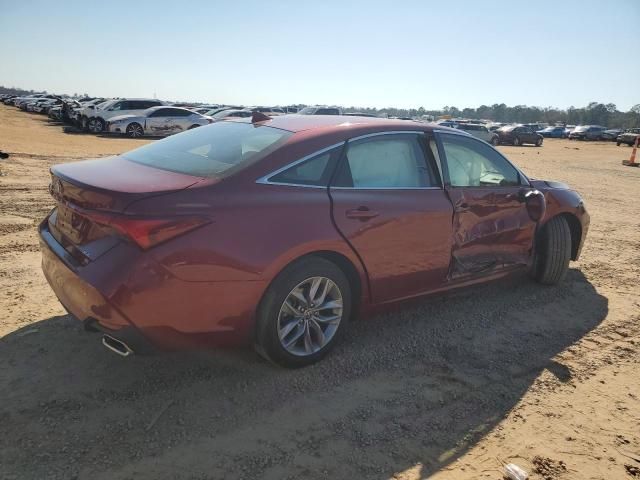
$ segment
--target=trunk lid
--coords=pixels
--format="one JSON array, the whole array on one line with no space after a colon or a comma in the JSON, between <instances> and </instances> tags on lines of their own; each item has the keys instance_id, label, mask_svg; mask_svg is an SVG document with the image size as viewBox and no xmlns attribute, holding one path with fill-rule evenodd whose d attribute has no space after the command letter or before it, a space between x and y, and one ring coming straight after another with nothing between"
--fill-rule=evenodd
<instances>
[{"instance_id":1,"label":"trunk lid","mask_svg":"<svg viewBox=\"0 0 640 480\"><path fill-rule=\"evenodd\" d=\"M202 178L158 169L138 164L119 157L112 157L58 165L51 168L50 193L56 201L56 208L48 219L49 230L56 240L75 258L83 265L96 259L122 241L122 231L111 220L115 218L128 218L124 213L130 204L142 199L183 190L200 182Z\"/></svg>"}]
</instances>

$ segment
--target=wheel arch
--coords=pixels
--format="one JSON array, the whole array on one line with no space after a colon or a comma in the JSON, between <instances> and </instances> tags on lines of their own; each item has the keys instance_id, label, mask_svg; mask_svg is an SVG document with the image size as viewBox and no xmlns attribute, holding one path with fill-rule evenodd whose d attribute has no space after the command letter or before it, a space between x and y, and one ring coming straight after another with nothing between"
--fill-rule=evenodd
<instances>
[{"instance_id":1,"label":"wheel arch","mask_svg":"<svg viewBox=\"0 0 640 480\"><path fill-rule=\"evenodd\" d=\"M582 239L582 225L578 217L572 213L566 212L561 212L545 219L543 226L553 218L562 217L567 221L571 236L571 260L577 260L580 250L580 246Z\"/></svg>"},{"instance_id":2,"label":"wheel arch","mask_svg":"<svg viewBox=\"0 0 640 480\"><path fill-rule=\"evenodd\" d=\"M346 276L352 289L352 301L351 318L356 319L366 301L368 289L366 274L358 269L352 260L342 253L332 250L317 250L310 251L291 260L283 266L271 280L265 289L257 307L259 309L265 295L278 276L288 268L304 259L315 257L321 258L330 262L337 266Z\"/></svg>"}]
</instances>

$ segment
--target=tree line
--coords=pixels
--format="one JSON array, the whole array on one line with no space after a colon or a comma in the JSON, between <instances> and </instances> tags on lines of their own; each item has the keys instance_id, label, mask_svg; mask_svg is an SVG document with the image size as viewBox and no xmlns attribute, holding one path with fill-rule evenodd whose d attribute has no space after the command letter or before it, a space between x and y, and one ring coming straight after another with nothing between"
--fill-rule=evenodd
<instances>
[{"instance_id":1,"label":"tree line","mask_svg":"<svg viewBox=\"0 0 640 480\"><path fill-rule=\"evenodd\" d=\"M350 107L344 111L351 112L360 112L383 116L406 117L421 117L425 115L437 118L442 116L510 123L538 123L578 125L600 125L612 128L629 128L640 127L640 104L636 104L628 112L619 111L614 103L605 104L591 101L586 107L577 108L572 106L565 110L552 107L541 107L521 105L510 107L505 104L483 105L476 108L467 108L461 109L451 106L446 106L439 110L428 110L422 107L415 109L382 108L384 109Z\"/></svg>"}]
</instances>

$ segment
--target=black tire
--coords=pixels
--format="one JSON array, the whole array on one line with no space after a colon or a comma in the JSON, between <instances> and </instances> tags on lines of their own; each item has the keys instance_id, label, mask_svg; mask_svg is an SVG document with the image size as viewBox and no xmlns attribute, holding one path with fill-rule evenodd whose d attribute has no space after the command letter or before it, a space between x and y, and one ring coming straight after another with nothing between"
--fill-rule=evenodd
<instances>
[{"instance_id":1,"label":"black tire","mask_svg":"<svg viewBox=\"0 0 640 480\"><path fill-rule=\"evenodd\" d=\"M340 268L328 260L318 257L311 256L302 259L289 266L279 274L268 288L258 308L257 315L254 347L259 354L271 362L287 368L298 368L312 364L322 359L337 343L345 330L345 325L350 317L352 304L351 293L351 287L347 278ZM317 352L303 356L293 354L286 350L281 343L278 334L278 318L281 307L291 291L302 282L314 276L320 276L328 278L339 288L343 303L342 317L332 338Z\"/></svg>"},{"instance_id":2,"label":"black tire","mask_svg":"<svg viewBox=\"0 0 640 480\"><path fill-rule=\"evenodd\" d=\"M519 146L521 145L521 141L519 137L515 136L513 140L513 146Z\"/></svg>"},{"instance_id":3,"label":"black tire","mask_svg":"<svg viewBox=\"0 0 640 480\"><path fill-rule=\"evenodd\" d=\"M556 216L547 222L539 233L536 244L536 251L532 273L534 278L540 283L546 285L553 285L557 284L563 280L567 273L571 254L571 234L569 226L566 219L561 216Z\"/></svg>"},{"instance_id":4,"label":"black tire","mask_svg":"<svg viewBox=\"0 0 640 480\"><path fill-rule=\"evenodd\" d=\"M537 147L541 147L543 143L543 139L542 138L538 138L536 141L535 146Z\"/></svg>"},{"instance_id":5,"label":"black tire","mask_svg":"<svg viewBox=\"0 0 640 480\"><path fill-rule=\"evenodd\" d=\"M621 142L616 142L616 145L619 147L621 144Z\"/></svg>"},{"instance_id":6,"label":"black tire","mask_svg":"<svg viewBox=\"0 0 640 480\"><path fill-rule=\"evenodd\" d=\"M104 130L105 124L104 120L100 118L97 118L93 117L89 119L88 124L88 128L90 132L95 133L100 133Z\"/></svg>"},{"instance_id":7,"label":"black tire","mask_svg":"<svg viewBox=\"0 0 640 480\"><path fill-rule=\"evenodd\" d=\"M499 137L497 136L492 137L492 138L490 143L494 146L498 146L500 142L499 141Z\"/></svg>"},{"instance_id":8,"label":"black tire","mask_svg":"<svg viewBox=\"0 0 640 480\"><path fill-rule=\"evenodd\" d=\"M142 126L138 123L136 122L132 122L127 126L126 131L126 135L130 138L140 138L145 135L144 134L144 130Z\"/></svg>"}]
</instances>

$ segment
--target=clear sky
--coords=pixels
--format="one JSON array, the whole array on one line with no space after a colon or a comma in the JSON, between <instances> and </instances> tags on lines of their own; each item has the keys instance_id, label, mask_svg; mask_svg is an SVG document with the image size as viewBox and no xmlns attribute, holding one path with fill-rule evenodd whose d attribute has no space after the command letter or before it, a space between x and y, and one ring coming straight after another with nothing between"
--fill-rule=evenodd
<instances>
[{"instance_id":1,"label":"clear sky","mask_svg":"<svg viewBox=\"0 0 640 480\"><path fill-rule=\"evenodd\" d=\"M640 0L418 1L276 0L74 1L0 0L0 84L63 93L88 93L92 95L152 97L175 100L274 105L298 103L436 109L446 105L461 108L497 103L563 107L587 105L590 101L613 102L623 111L640 102Z\"/></svg>"}]
</instances>

